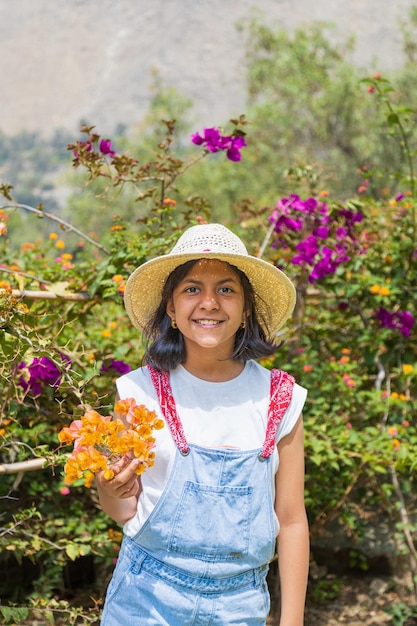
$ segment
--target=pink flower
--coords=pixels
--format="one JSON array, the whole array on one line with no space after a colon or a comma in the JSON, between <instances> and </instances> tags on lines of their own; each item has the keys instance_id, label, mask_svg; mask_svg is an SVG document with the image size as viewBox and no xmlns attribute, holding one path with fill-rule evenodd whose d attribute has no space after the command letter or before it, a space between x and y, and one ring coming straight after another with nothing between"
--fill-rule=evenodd
<instances>
[{"instance_id":1,"label":"pink flower","mask_svg":"<svg viewBox=\"0 0 417 626\"><path fill-rule=\"evenodd\" d=\"M99 148L101 153L105 155L110 155L108 156L113 157L117 154L116 153L112 148L112 141L108 139L103 139L100 141Z\"/></svg>"}]
</instances>

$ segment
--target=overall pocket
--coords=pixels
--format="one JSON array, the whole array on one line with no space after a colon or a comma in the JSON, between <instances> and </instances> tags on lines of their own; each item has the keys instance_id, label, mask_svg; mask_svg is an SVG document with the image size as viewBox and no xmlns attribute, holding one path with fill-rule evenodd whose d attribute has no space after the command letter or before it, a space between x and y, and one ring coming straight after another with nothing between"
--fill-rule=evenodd
<instances>
[{"instance_id":1,"label":"overall pocket","mask_svg":"<svg viewBox=\"0 0 417 626\"><path fill-rule=\"evenodd\" d=\"M184 555L205 560L214 560L218 561L239 559L247 555L249 547L251 501L252 491L252 486L213 486L187 481L184 486L183 492L173 522L173 527L168 546L169 550Z\"/></svg>"}]
</instances>

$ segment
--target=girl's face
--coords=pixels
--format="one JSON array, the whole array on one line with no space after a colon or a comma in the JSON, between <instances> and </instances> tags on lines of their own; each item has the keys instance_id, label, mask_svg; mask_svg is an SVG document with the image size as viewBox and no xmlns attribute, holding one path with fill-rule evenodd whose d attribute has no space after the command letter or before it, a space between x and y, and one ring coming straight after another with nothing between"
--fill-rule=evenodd
<instances>
[{"instance_id":1,"label":"girl's face","mask_svg":"<svg viewBox=\"0 0 417 626\"><path fill-rule=\"evenodd\" d=\"M187 351L198 348L215 350L223 358L227 358L232 352L236 333L242 322L246 317L244 306L244 294L240 279L227 263L218 260L202 259L195 264L175 288L172 296L167 305L167 313L176 323L178 328L183 335Z\"/></svg>"}]
</instances>

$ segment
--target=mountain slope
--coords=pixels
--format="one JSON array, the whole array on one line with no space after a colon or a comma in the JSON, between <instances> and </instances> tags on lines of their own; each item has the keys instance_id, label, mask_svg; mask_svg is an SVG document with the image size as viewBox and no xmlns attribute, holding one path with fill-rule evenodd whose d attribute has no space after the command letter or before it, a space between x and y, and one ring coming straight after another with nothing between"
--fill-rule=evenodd
<instances>
[{"instance_id":1,"label":"mountain slope","mask_svg":"<svg viewBox=\"0 0 417 626\"><path fill-rule=\"evenodd\" d=\"M165 82L175 87L194 101L197 120L206 125L222 123L233 115L245 112L245 75L243 61L243 39L236 29L235 24L251 14L254 5L268 23L275 21L290 30L316 20L334 23L334 41L343 41L352 33L357 41L353 60L365 68L389 69L401 63L401 39L398 29L398 18L405 19L413 0L398 0L394 3L378 0L314 0L205 0L14 0L0 0L0 64L1 100L0 131L11 135L23 130L38 131L45 137L58 127L77 132L81 120L96 124L100 133L111 133L118 123L137 124L146 110L149 100L150 70L156 68Z\"/></svg>"}]
</instances>

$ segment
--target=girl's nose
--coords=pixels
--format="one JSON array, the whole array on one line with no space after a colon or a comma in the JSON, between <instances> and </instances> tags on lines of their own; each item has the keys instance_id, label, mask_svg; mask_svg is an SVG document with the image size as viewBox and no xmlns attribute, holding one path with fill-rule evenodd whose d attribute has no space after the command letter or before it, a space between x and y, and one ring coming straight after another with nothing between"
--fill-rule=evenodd
<instances>
[{"instance_id":1,"label":"girl's nose","mask_svg":"<svg viewBox=\"0 0 417 626\"><path fill-rule=\"evenodd\" d=\"M210 292L206 292L202 294L202 296L200 304L201 307L208 310L216 310L220 307L219 306L218 300L216 296L216 293Z\"/></svg>"}]
</instances>

